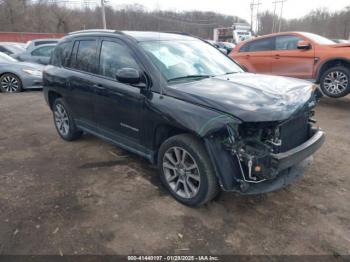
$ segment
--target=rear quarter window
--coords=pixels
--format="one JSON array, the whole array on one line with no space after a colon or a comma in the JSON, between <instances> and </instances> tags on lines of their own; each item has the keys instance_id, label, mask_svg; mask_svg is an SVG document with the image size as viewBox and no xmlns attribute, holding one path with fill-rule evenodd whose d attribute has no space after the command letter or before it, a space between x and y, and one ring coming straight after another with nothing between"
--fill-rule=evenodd
<instances>
[{"instance_id":1,"label":"rear quarter window","mask_svg":"<svg viewBox=\"0 0 350 262\"><path fill-rule=\"evenodd\" d=\"M55 49L51 58L51 64L55 66L60 66L67 67L69 64L70 59L72 51L73 43L72 41L68 42L64 42L59 44Z\"/></svg>"}]
</instances>

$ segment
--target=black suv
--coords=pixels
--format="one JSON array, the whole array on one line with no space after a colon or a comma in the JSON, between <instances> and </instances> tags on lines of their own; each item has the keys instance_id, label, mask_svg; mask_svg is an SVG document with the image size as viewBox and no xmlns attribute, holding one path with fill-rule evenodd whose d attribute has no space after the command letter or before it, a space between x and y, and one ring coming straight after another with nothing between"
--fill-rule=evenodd
<instances>
[{"instance_id":1,"label":"black suv","mask_svg":"<svg viewBox=\"0 0 350 262\"><path fill-rule=\"evenodd\" d=\"M116 145L146 158L159 168L162 182L177 200L187 205L198 206L214 198L219 190L239 192L243 194L254 194L273 191L285 186L304 173L304 169L312 161L312 155L324 143L324 133L313 126L313 115L316 102L313 85L305 81L287 78L246 73L239 65L216 49L200 39L184 35L167 33L91 30L71 33L60 41L52 55L50 65L46 67L44 74L44 91L47 102L53 112L54 122L59 135L69 141L79 138L83 132L91 133Z\"/></svg>"}]
</instances>

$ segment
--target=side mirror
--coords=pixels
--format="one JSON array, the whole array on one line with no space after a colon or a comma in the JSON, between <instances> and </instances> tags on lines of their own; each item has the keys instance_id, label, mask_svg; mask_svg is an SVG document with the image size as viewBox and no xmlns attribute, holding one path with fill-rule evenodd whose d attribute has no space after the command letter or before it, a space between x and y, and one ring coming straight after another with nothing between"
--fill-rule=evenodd
<instances>
[{"instance_id":1,"label":"side mirror","mask_svg":"<svg viewBox=\"0 0 350 262\"><path fill-rule=\"evenodd\" d=\"M141 79L140 73L138 70L131 68L121 68L123 69L119 69L116 73L116 78L119 82L127 84L136 84L140 83L140 79Z\"/></svg>"},{"instance_id":2,"label":"side mirror","mask_svg":"<svg viewBox=\"0 0 350 262\"><path fill-rule=\"evenodd\" d=\"M297 45L297 48L301 50L307 50L311 48L311 43L307 41L299 41Z\"/></svg>"}]
</instances>

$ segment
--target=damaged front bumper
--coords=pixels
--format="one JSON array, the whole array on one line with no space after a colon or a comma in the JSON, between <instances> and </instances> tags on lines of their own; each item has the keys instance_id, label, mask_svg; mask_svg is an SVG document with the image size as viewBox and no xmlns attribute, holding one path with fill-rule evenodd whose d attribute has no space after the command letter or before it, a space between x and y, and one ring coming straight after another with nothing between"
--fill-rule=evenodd
<instances>
[{"instance_id":1,"label":"damaged front bumper","mask_svg":"<svg viewBox=\"0 0 350 262\"><path fill-rule=\"evenodd\" d=\"M253 184L249 185L244 185L246 186L241 185L239 193L246 195L251 195L258 194L267 193L279 190L291 184L299 177L303 176L306 168L312 164L313 159L312 155L294 166L284 170L279 173L277 177L271 180L265 180L260 183ZM238 190L231 190L236 192Z\"/></svg>"},{"instance_id":2,"label":"damaged front bumper","mask_svg":"<svg viewBox=\"0 0 350 262\"><path fill-rule=\"evenodd\" d=\"M298 177L303 175L306 167L312 163L312 155L321 147L325 140L325 134L321 130L311 128L308 140L300 145L282 153L269 152L260 158L257 157L249 158L242 156L239 149L233 147L228 151L223 150L215 139L207 140L206 143L210 155L213 160L220 183L223 190L228 191L238 192L242 194L259 194L274 191L282 188L290 184ZM256 166L262 167L260 173L253 172Z\"/></svg>"},{"instance_id":3,"label":"damaged front bumper","mask_svg":"<svg viewBox=\"0 0 350 262\"><path fill-rule=\"evenodd\" d=\"M325 140L325 135L323 131L316 129L312 130L313 134L311 138L301 145L286 152L277 154L271 154L272 160L272 165L276 170L281 171L293 166L299 163L308 157L314 154L323 144Z\"/></svg>"}]
</instances>

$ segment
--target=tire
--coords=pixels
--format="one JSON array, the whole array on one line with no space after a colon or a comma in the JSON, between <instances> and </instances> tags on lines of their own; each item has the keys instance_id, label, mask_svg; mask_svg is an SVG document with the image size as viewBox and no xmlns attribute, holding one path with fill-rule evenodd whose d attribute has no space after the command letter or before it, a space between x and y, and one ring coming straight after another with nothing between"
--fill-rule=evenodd
<instances>
[{"instance_id":1,"label":"tire","mask_svg":"<svg viewBox=\"0 0 350 262\"><path fill-rule=\"evenodd\" d=\"M57 98L54 102L52 107L54 123L56 130L62 139L66 140L67 141L72 141L77 139L80 138L83 132L79 130L76 126L73 118L68 109L68 108L62 98Z\"/></svg>"},{"instance_id":2,"label":"tire","mask_svg":"<svg viewBox=\"0 0 350 262\"><path fill-rule=\"evenodd\" d=\"M14 74L10 73L4 73L0 78L0 88L1 92L10 93L16 93L21 92L23 87L20 78Z\"/></svg>"},{"instance_id":3,"label":"tire","mask_svg":"<svg viewBox=\"0 0 350 262\"><path fill-rule=\"evenodd\" d=\"M215 173L208 155L202 142L194 136L186 134L181 134L168 139L161 145L158 156L158 166L162 182L176 200L185 205L193 207L200 206L210 201L215 198L219 191L219 185ZM180 160L184 158L184 162Z\"/></svg>"},{"instance_id":4,"label":"tire","mask_svg":"<svg viewBox=\"0 0 350 262\"><path fill-rule=\"evenodd\" d=\"M350 70L347 68L343 66L336 66L338 67L333 67L324 72L320 80L321 88L324 94L330 97L334 98L338 98L346 96L350 91Z\"/></svg>"}]
</instances>

